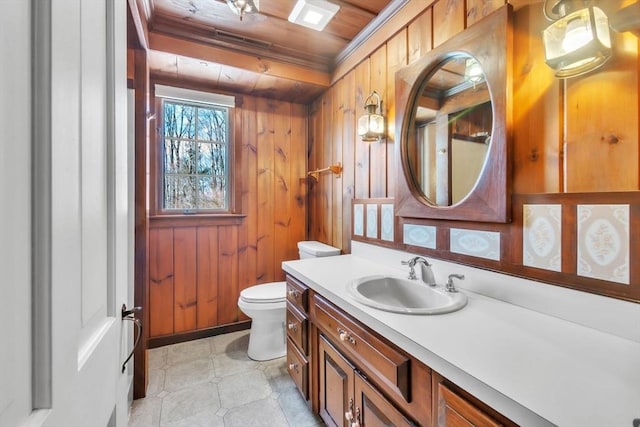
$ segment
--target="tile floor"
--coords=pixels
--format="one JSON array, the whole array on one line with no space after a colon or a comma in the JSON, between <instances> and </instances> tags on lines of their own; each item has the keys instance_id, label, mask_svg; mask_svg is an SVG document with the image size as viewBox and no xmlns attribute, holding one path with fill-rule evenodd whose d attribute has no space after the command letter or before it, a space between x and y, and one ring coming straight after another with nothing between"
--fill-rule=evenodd
<instances>
[{"instance_id":1,"label":"tile floor","mask_svg":"<svg viewBox=\"0 0 640 427\"><path fill-rule=\"evenodd\" d=\"M245 355L248 344L249 330L227 334L149 350L149 380L147 397L133 402L129 420L129 427L195 427L205 426L226 427L315 427L324 425L320 419L311 413L287 372L285 357L265 362L252 361Z\"/></svg>"}]
</instances>

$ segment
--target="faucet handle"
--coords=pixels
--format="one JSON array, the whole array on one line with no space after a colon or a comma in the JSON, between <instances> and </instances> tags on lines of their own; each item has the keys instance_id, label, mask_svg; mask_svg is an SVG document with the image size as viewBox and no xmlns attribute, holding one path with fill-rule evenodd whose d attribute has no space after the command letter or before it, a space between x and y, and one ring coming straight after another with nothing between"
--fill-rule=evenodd
<instances>
[{"instance_id":1,"label":"faucet handle","mask_svg":"<svg viewBox=\"0 0 640 427\"><path fill-rule=\"evenodd\" d=\"M412 259L405 261L401 261L401 265L408 265L410 268L409 274L408 278L412 280L416 280L417 278L414 267L415 267L416 262L416 258L412 258Z\"/></svg>"},{"instance_id":2,"label":"faucet handle","mask_svg":"<svg viewBox=\"0 0 640 427\"><path fill-rule=\"evenodd\" d=\"M447 283L444 289L448 292L458 292L456 288L455 287L453 280L455 278L460 280L464 280L466 276L459 274L449 274L448 277Z\"/></svg>"}]
</instances>

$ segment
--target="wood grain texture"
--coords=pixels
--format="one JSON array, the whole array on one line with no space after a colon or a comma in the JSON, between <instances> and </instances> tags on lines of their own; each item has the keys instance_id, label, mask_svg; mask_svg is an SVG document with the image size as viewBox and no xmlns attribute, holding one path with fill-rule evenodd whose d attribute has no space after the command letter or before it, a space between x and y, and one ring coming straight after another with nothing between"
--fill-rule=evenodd
<instances>
[{"instance_id":1,"label":"wood grain texture","mask_svg":"<svg viewBox=\"0 0 640 427\"><path fill-rule=\"evenodd\" d=\"M395 73L408 64L408 31L399 33L387 42L387 60L386 85L386 105L384 109L386 114L387 133L386 144L386 177L387 181L386 186L387 191L385 197L394 197L396 189L396 177L397 179L395 156L395 145L400 143L400 138L396 135L395 122L396 117L395 92Z\"/></svg>"},{"instance_id":2,"label":"wood grain texture","mask_svg":"<svg viewBox=\"0 0 640 427\"><path fill-rule=\"evenodd\" d=\"M438 25L434 27L433 38L433 46L437 47L457 34L463 31L465 27L465 0L438 0L433 7L433 21Z\"/></svg>"},{"instance_id":3,"label":"wood grain texture","mask_svg":"<svg viewBox=\"0 0 640 427\"><path fill-rule=\"evenodd\" d=\"M406 34L408 49L408 63L412 63L427 54L433 47L432 37L433 19L433 8L429 8L426 10L407 26Z\"/></svg>"},{"instance_id":4,"label":"wood grain texture","mask_svg":"<svg viewBox=\"0 0 640 427\"><path fill-rule=\"evenodd\" d=\"M365 198L370 197L370 147L369 143L363 143L357 134L354 142L355 150L355 197L360 198ZM370 69L370 60L366 59L355 68L355 103L356 111L355 120L357 133L357 122L360 116L365 113L364 106L364 102L371 92L370 85L371 72Z\"/></svg>"},{"instance_id":5,"label":"wood grain texture","mask_svg":"<svg viewBox=\"0 0 640 427\"><path fill-rule=\"evenodd\" d=\"M291 160L291 104L282 102L275 103L273 128L274 132L274 207L274 227L273 231L274 239L274 258L283 260L292 259L291 246L287 244L291 239L290 228L292 221L295 198L292 193L293 189L290 164ZM281 269L274 265L273 280L282 280L284 275Z\"/></svg>"},{"instance_id":6,"label":"wood grain texture","mask_svg":"<svg viewBox=\"0 0 640 427\"><path fill-rule=\"evenodd\" d=\"M197 309L196 254L197 250L196 245L196 228L192 227L181 227L173 229L174 286L174 332L183 332L196 329L197 317Z\"/></svg>"},{"instance_id":7,"label":"wood grain texture","mask_svg":"<svg viewBox=\"0 0 640 427\"><path fill-rule=\"evenodd\" d=\"M351 236L352 210L347 208L351 205L352 201L355 196L355 148L357 139L356 120L357 120L356 113L357 107L355 95L355 72L352 71L343 78L344 103L342 109L342 157L343 169L341 181L342 186L341 190L342 198L342 237L341 241L332 240L333 246L342 248L343 252L348 253L351 251Z\"/></svg>"},{"instance_id":8,"label":"wood grain texture","mask_svg":"<svg viewBox=\"0 0 640 427\"><path fill-rule=\"evenodd\" d=\"M639 99L637 87L639 74L637 64L638 45L637 38L631 33L618 34L612 31L611 34L614 51L612 58L597 72L590 73L579 79L566 80L566 120L565 165L566 174L564 191L571 192L598 191L602 192L635 190L639 188L639 152L638 141ZM610 167L603 168L603 158Z\"/></svg>"},{"instance_id":9,"label":"wood grain texture","mask_svg":"<svg viewBox=\"0 0 640 427\"><path fill-rule=\"evenodd\" d=\"M219 281L218 280L218 274L220 266L218 263L219 256L218 243L218 227L197 227L196 267L197 269L197 306L196 329L201 329L218 325L217 317Z\"/></svg>"},{"instance_id":10,"label":"wood grain texture","mask_svg":"<svg viewBox=\"0 0 640 427\"><path fill-rule=\"evenodd\" d=\"M372 173L370 173L370 193L369 197L386 197L387 193L387 175L390 172L387 167L387 140L386 135L380 141L370 143L370 162L369 166ZM393 95L387 89L387 43L373 53L370 57L370 91L377 91L381 99L382 114L388 119L387 109L387 99Z\"/></svg>"},{"instance_id":11,"label":"wood grain texture","mask_svg":"<svg viewBox=\"0 0 640 427\"><path fill-rule=\"evenodd\" d=\"M219 235L219 254L218 261L219 265L224 266L219 271L218 277L219 281L218 300L218 322L222 325L237 322L239 317L240 310L237 306L237 300L239 295L238 284L238 231L237 227L220 227L218 231Z\"/></svg>"},{"instance_id":12,"label":"wood grain texture","mask_svg":"<svg viewBox=\"0 0 640 427\"><path fill-rule=\"evenodd\" d=\"M466 26L468 27L481 20L508 2L505 0L466 0Z\"/></svg>"},{"instance_id":13,"label":"wood grain texture","mask_svg":"<svg viewBox=\"0 0 640 427\"><path fill-rule=\"evenodd\" d=\"M347 147L344 138L344 108L347 101L348 95L344 90L344 80L340 80L336 84L332 91L332 123L333 127L332 140L333 153L329 164L334 164L337 162L344 163L343 147ZM341 173L340 178L332 176L329 178L331 181L331 204L332 212L331 216L336 219L332 222L330 242L342 242L343 238L343 229L342 225L344 221L342 205L343 201L342 195L343 185L343 177Z\"/></svg>"},{"instance_id":14,"label":"wood grain texture","mask_svg":"<svg viewBox=\"0 0 640 427\"><path fill-rule=\"evenodd\" d=\"M291 104L291 111L290 153L288 165L290 170L289 174L290 178L290 188L289 199L291 219L288 227L289 233L289 238L286 243L285 260L298 259L298 253L297 242L306 240L307 232L307 188L306 171L307 145L308 125L307 121L309 109L306 106L298 104ZM278 278L283 279L282 275Z\"/></svg>"},{"instance_id":15,"label":"wood grain texture","mask_svg":"<svg viewBox=\"0 0 640 427\"><path fill-rule=\"evenodd\" d=\"M135 255L134 282L134 305L141 307L140 317L144 325L150 325L149 272L150 268L149 262L150 252L149 248L148 189L146 176L147 172L146 168L148 156L149 123L146 119L149 106L148 95L150 88L149 69L145 50L136 49L134 55L135 65L133 86L135 91L134 99L135 117L135 149L134 232L134 251ZM140 344L134 349L134 387L133 394L135 399L145 397L147 384L147 342L150 334L149 327L144 327L140 339Z\"/></svg>"},{"instance_id":16,"label":"wood grain texture","mask_svg":"<svg viewBox=\"0 0 640 427\"><path fill-rule=\"evenodd\" d=\"M276 178L274 168L275 146L274 113L276 106L276 102L262 98L257 101L257 148L258 152L257 189L257 200L259 214L257 220L258 239L257 244L257 282L268 282L273 280L275 276L275 270L273 261L274 257L273 253L275 238L274 231L275 206L274 195Z\"/></svg>"},{"instance_id":17,"label":"wood grain texture","mask_svg":"<svg viewBox=\"0 0 640 427\"><path fill-rule=\"evenodd\" d=\"M170 334L174 333L174 290L173 235L173 229L156 229L149 232L149 317L149 335L152 337Z\"/></svg>"},{"instance_id":18,"label":"wood grain texture","mask_svg":"<svg viewBox=\"0 0 640 427\"><path fill-rule=\"evenodd\" d=\"M514 127L513 134L514 192L525 193L544 193L559 192L562 187L562 167L561 163L562 147L562 124L561 89L562 81L555 78L552 69L544 63L544 50L541 37L532 37L531 34L540 34L548 23L543 14L541 5L524 8L514 15L514 80L513 103Z\"/></svg>"},{"instance_id":19,"label":"wood grain texture","mask_svg":"<svg viewBox=\"0 0 640 427\"><path fill-rule=\"evenodd\" d=\"M242 157L244 166L241 170L241 193L243 210L249 218L257 218L258 212L256 195L257 191L257 141L255 136L257 132L256 105L256 98L248 97L243 101L242 116L242 134L247 136L242 143ZM257 220L246 220L238 232L238 263L243 266L238 273L238 292L256 284L257 270ZM248 316L241 312L239 320L249 320Z\"/></svg>"}]
</instances>

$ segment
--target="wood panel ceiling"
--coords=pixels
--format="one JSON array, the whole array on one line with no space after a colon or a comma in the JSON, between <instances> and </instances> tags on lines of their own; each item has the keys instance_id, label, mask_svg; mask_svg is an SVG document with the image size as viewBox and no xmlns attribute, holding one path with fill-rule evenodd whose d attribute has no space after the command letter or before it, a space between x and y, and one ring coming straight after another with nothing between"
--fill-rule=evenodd
<instances>
[{"instance_id":1,"label":"wood panel ceiling","mask_svg":"<svg viewBox=\"0 0 640 427\"><path fill-rule=\"evenodd\" d=\"M243 21L230 9L224 0L136 0L128 2L137 8L133 16L139 16L147 30L150 65L153 75L178 79L187 79L207 84L214 84L226 90L304 103L311 101L329 86L331 78L330 74L337 63L372 31L383 23L410 0L330 0L340 6L338 13L321 32L290 23L288 17L297 0L260 0L260 13L245 15Z\"/></svg>"}]
</instances>

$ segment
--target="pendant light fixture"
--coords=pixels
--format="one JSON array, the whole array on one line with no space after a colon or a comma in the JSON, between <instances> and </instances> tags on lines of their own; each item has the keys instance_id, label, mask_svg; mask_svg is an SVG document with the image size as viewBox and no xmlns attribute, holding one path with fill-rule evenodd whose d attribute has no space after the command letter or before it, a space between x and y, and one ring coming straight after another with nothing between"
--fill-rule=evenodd
<instances>
[{"instance_id":1,"label":"pendant light fixture","mask_svg":"<svg viewBox=\"0 0 640 427\"><path fill-rule=\"evenodd\" d=\"M259 12L259 0L227 0L227 4L233 12L240 16L240 20L242 21L245 14L250 14Z\"/></svg>"},{"instance_id":2,"label":"pendant light fixture","mask_svg":"<svg viewBox=\"0 0 640 427\"><path fill-rule=\"evenodd\" d=\"M592 5L593 1L585 0L545 0L544 7L544 14L552 23L543 32L543 39L546 63L555 70L556 78L567 78L577 76L593 70L603 65L610 57L612 53L608 19L606 14L599 8Z\"/></svg>"}]
</instances>

